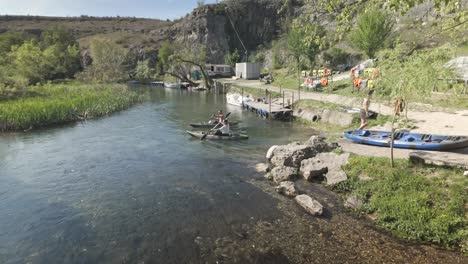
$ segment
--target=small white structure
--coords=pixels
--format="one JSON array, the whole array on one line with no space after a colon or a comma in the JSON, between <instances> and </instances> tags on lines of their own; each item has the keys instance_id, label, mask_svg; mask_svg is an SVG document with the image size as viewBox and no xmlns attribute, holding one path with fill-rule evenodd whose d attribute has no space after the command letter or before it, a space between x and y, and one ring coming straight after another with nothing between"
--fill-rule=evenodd
<instances>
[{"instance_id":1,"label":"small white structure","mask_svg":"<svg viewBox=\"0 0 468 264\"><path fill-rule=\"evenodd\" d=\"M206 66L205 64L207 71L208 69L208 75L210 75L212 77L231 77L232 75L232 70L231 66L227 65L217 64L207 64Z\"/></svg>"},{"instance_id":2,"label":"small white structure","mask_svg":"<svg viewBox=\"0 0 468 264\"><path fill-rule=\"evenodd\" d=\"M259 79L260 77L260 65L257 63L236 63L236 77L242 78L245 79Z\"/></svg>"}]
</instances>

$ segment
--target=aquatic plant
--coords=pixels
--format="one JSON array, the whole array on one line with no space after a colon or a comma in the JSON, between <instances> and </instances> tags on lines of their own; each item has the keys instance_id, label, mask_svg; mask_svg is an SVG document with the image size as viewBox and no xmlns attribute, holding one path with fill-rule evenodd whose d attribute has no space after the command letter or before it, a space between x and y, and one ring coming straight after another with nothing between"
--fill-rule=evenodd
<instances>
[{"instance_id":1,"label":"aquatic plant","mask_svg":"<svg viewBox=\"0 0 468 264\"><path fill-rule=\"evenodd\" d=\"M29 90L34 96L7 101L0 103L0 130L4 131L13 130L22 130L60 124L103 116L125 109L142 100L141 95L136 92L130 90L124 85L113 84L111 85L90 85L73 83L71 84L52 84L40 85L29 88Z\"/></svg>"}]
</instances>

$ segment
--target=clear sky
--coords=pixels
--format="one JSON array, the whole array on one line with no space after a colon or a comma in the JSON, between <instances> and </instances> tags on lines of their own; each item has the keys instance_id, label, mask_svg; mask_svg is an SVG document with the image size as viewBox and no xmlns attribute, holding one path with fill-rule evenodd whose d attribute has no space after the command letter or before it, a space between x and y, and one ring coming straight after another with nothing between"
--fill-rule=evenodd
<instances>
[{"instance_id":1,"label":"clear sky","mask_svg":"<svg viewBox=\"0 0 468 264\"><path fill-rule=\"evenodd\" d=\"M124 16L166 19L173 19L181 17L190 12L197 4L197 0L0 0L0 15L29 15L52 16L78 16L82 15L97 16ZM212 3L217 2L216 0L205 0L205 3Z\"/></svg>"}]
</instances>

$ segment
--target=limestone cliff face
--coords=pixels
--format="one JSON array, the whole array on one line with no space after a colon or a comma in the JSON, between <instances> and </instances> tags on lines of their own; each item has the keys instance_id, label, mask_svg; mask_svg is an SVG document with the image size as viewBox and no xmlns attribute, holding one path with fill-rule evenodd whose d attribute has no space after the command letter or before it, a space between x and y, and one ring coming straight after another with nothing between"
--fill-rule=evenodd
<instances>
[{"instance_id":1,"label":"limestone cliff face","mask_svg":"<svg viewBox=\"0 0 468 264\"><path fill-rule=\"evenodd\" d=\"M241 0L235 1L227 1L221 4L207 5L196 9L171 28L172 36L173 40L203 44L207 46L209 63L224 63L224 56L228 53L238 49L239 53L245 56L243 47L239 39L242 40L248 51L254 51L260 44L270 43L279 32L280 28L280 22L281 16L277 14L281 3L279 0L255 0L253 1ZM238 37L235 31L240 35Z\"/></svg>"}]
</instances>

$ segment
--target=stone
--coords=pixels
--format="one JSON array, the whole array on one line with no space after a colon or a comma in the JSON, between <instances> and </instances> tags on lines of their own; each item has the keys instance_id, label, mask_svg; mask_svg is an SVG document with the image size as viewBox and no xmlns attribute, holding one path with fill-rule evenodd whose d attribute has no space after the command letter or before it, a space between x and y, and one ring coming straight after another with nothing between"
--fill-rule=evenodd
<instances>
[{"instance_id":1,"label":"stone","mask_svg":"<svg viewBox=\"0 0 468 264\"><path fill-rule=\"evenodd\" d=\"M363 203L361 199L354 195L349 197L348 197L344 205L347 208L354 209L358 209L362 207Z\"/></svg>"},{"instance_id":2,"label":"stone","mask_svg":"<svg viewBox=\"0 0 468 264\"><path fill-rule=\"evenodd\" d=\"M310 181L314 179L319 179L325 174L328 172L328 168L327 168L326 164L322 163L320 159L312 158L311 159L307 159L302 161L301 164L300 171L305 180Z\"/></svg>"},{"instance_id":3,"label":"stone","mask_svg":"<svg viewBox=\"0 0 468 264\"><path fill-rule=\"evenodd\" d=\"M345 172L340 168L333 168L333 169L328 171L325 175L326 180L326 184L330 186L333 186L339 183L347 180L348 178Z\"/></svg>"},{"instance_id":4,"label":"stone","mask_svg":"<svg viewBox=\"0 0 468 264\"><path fill-rule=\"evenodd\" d=\"M264 163L259 163L255 165L255 170L260 173L265 173L270 171L268 170L270 170L268 165Z\"/></svg>"},{"instance_id":5,"label":"stone","mask_svg":"<svg viewBox=\"0 0 468 264\"><path fill-rule=\"evenodd\" d=\"M279 183L283 181L287 181L295 178L298 174L297 169L292 167L284 166L279 166L274 168L273 168L271 172L273 179L274 182Z\"/></svg>"},{"instance_id":6,"label":"stone","mask_svg":"<svg viewBox=\"0 0 468 264\"><path fill-rule=\"evenodd\" d=\"M274 145L272 146L271 146L267 152L266 157L269 162L273 156L274 149L275 150L278 146L279 145Z\"/></svg>"},{"instance_id":7,"label":"stone","mask_svg":"<svg viewBox=\"0 0 468 264\"><path fill-rule=\"evenodd\" d=\"M294 198L296 202L310 214L313 215L322 215L323 211L323 207L320 203L309 196L307 195L299 195Z\"/></svg>"},{"instance_id":8,"label":"stone","mask_svg":"<svg viewBox=\"0 0 468 264\"><path fill-rule=\"evenodd\" d=\"M468 170L466 171L465 171L463 175L466 177L468 177Z\"/></svg>"},{"instance_id":9,"label":"stone","mask_svg":"<svg viewBox=\"0 0 468 264\"><path fill-rule=\"evenodd\" d=\"M301 160L308 159L314 157L319 153L324 152L328 152L338 147L337 143L329 143L325 141L325 138L318 136L312 136L309 140L304 143L296 142L291 143L287 145L276 146L272 146L268 151L266 156L269 161L275 166L286 166L298 168L301 166Z\"/></svg>"},{"instance_id":10,"label":"stone","mask_svg":"<svg viewBox=\"0 0 468 264\"><path fill-rule=\"evenodd\" d=\"M279 193L284 195L293 197L297 195L298 195L298 193L295 187L295 186L294 182L288 181L284 181L280 183L281 184L274 189Z\"/></svg>"},{"instance_id":11,"label":"stone","mask_svg":"<svg viewBox=\"0 0 468 264\"><path fill-rule=\"evenodd\" d=\"M308 159L303 160L301 163L300 171L305 179L310 181L310 180L318 178L318 179L324 175L327 179L327 184L332 185L336 184L347 179L345 172L340 167L348 163L350 153L345 153L340 155L333 153L318 153L315 157Z\"/></svg>"}]
</instances>

